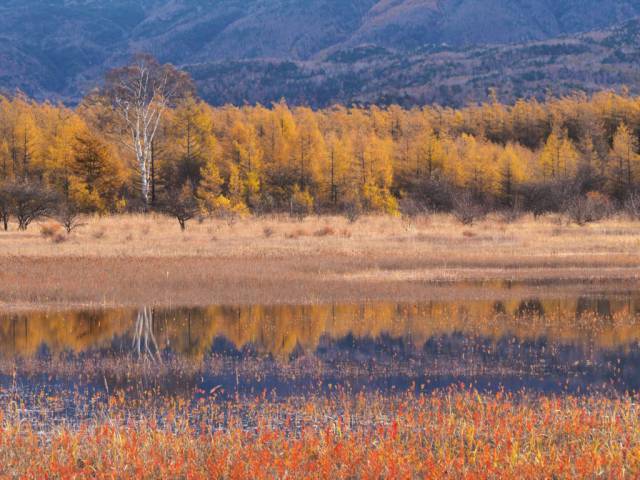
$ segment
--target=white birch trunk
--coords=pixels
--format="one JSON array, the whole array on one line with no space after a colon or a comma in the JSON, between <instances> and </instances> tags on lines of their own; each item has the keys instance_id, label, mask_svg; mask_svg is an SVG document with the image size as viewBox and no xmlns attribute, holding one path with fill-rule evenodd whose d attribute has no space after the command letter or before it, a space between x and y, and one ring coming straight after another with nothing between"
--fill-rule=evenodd
<instances>
[{"instance_id":1,"label":"white birch trunk","mask_svg":"<svg viewBox=\"0 0 640 480\"><path fill-rule=\"evenodd\" d=\"M151 170L151 146L161 120L167 101L165 89L166 85L166 77L157 84L150 85L149 70L143 63L139 67L139 74L134 78L119 85L124 95L115 99L118 110L124 121L129 139L125 144L134 153L136 160L136 166L140 177L141 195L146 210L149 204L150 196Z\"/></svg>"}]
</instances>

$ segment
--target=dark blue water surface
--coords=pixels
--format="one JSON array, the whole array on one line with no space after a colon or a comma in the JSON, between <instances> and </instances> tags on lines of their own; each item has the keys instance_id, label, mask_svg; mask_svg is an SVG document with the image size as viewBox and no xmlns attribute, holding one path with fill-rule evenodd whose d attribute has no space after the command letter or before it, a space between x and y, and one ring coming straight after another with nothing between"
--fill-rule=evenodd
<instances>
[{"instance_id":1,"label":"dark blue water surface","mask_svg":"<svg viewBox=\"0 0 640 480\"><path fill-rule=\"evenodd\" d=\"M487 392L497 390L579 394L597 392L619 394L640 391L640 293L629 291L599 293L592 290L547 298L519 297L517 291L494 299L434 300L411 304L370 303L366 304L300 306L214 306L203 308L88 309L80 311L0 313L0 386L3 392L32 392L93 394L125 390L131 395L152 389L159 395L209 396L213 390L222 399L268 395L280 398L329 393L338 389L349 392L379 392L428 391L461 383Z\"/></svg>"}]
</instances>

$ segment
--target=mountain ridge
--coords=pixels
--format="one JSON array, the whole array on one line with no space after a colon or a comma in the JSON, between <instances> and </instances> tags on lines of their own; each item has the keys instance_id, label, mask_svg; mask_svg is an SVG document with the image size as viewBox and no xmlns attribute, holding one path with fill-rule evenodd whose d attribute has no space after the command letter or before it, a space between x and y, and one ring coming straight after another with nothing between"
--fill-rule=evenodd
<instances>
[{"instance_id":1,"label":"mountain ridge","mask_svg":"<svg viewBox=\"0 0 640 480\"><path fill-rule=\"evenodd\" d=\"M322 105L337 101L363 101L399 92L422 77L440 81L440 86L448 87L453 81L444 74L415 76L373 94L361 95L330 94L331 83L346 84L349 80L332 77L333 70L358 82L367 81L373 87L381 81L361 71L368 68L383 75L390 68L390 78L400 79L402 65L439 65L443 51L458 57L462 51L469 61L472 53L484 56L496 49L515 52L521 46L545 41L562 42L564 37L588 47L583 35L609 35L605 30L640 14L640 0L243 0L7 0L0 8L0 88L9 92L19 89L36 98L74 102L96 85L108 68L125 63L132 53L142 51L153 54L163 61L186 67L192 71L205 98L215 103L253 101L255 96L250 85L245 85L245 96L236 89L230 95L207 95L214 83L227 84L249 67L256 76L262 70L267 70L260 82L268 81L274 68L282 73L277 79L283 86L281 90L273 89L258 101L266 102L282 96L295 102ZM325 72L320 83L326 94L317 94L313 83L306 84L286 75L293 70L299 72ZM303 99L303 89L309 89L309 97L327 97L321 102ZM433 101L443 101L448 96L426 95ZM370 61L374 52L385 61ZM294 94L286 86L292 83L297 85ZM468 67L463 76L473 74ZM236 64L242 68L229 71ZM506 67L497 62L496 69Z\"/></svg>"}]
</instances>

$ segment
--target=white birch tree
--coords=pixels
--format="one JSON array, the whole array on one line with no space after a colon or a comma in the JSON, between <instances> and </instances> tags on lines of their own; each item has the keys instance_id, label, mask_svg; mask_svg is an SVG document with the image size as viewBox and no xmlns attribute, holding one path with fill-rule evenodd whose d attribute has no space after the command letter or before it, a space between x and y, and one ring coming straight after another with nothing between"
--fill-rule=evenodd
<instances>
[{"instance_id":1,"label":"white birch tree","mask_svg":"<svg viewBox=\"0 0 640 480\"><path fill-rule=\"evenodd\" d=\"M153 153L152 146L166 109L172 107L183 98L192 94L194 90L190 77L169 64L162 65L154 58L144 53L135 57L131 65L111 70L106 76L105 95L122 121L123 143L135 156L135 165L139 175L141 196L145 211L148 209L151 189L152 157Z\"/></svg>"}]
</instances>

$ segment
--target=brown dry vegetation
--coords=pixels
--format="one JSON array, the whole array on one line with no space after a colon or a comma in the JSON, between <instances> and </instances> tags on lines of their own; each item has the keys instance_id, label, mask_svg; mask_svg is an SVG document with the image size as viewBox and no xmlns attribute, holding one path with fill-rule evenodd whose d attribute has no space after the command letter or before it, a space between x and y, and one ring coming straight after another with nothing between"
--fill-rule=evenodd
<instances>
[{"instance_id":1,"label":"brown dry vegetation","mask_svg":"<svg viewBox=\"0 0 640 480\"><path fill-rule=\"evenodd\" d=\"M192 222L183 234L174 221L157 215L83 218L85 225L64 238L52 238L50 221L42 228L35 226L26 232L0 232L0 306L11 308L34 306L174 304L188 305L266 303L271 304L382 300L411 301L450 295L445 281L572 281L589 282L638 279L640 263L640 223L620 218L582 227L568 224L560 218L551 215L535 221L530 216L509 224L491 217L471 227L458 224L452 217L437 215L412 219L388 217L364 217L352 223L341 217L310 217L300 222L286 217L250 218L235 221L207 220L202 223ZM467 296L489 295L491 288L486 284L464 290Z\"/></svg>"}]
</instances>

